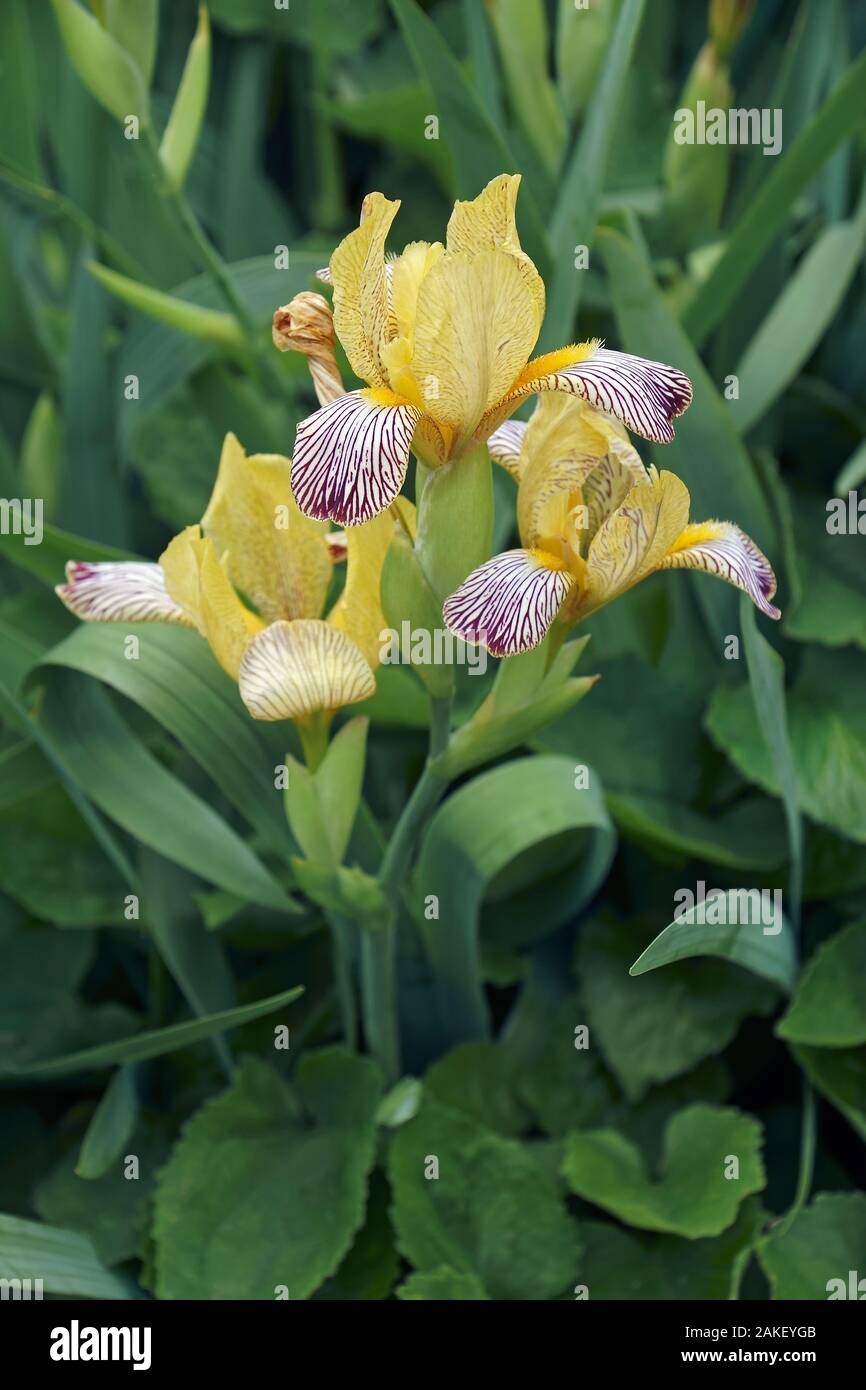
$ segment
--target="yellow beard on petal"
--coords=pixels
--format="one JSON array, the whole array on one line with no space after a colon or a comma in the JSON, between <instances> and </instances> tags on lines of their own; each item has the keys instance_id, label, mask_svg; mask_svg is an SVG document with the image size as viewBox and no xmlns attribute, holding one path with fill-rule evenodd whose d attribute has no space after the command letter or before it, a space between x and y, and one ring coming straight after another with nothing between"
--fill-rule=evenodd
<instances>
[{"instance_id":1,"label":"yellow beard on petal","mask_svg":"<svg viewBox=\"0 0 866 1390\"><path fill-rule=\"evenodd\" d=\"M533 381L590 358L600 346L601 340L594 339L582 344L571 345L555 350L529 362L513 383L511 391L519 390Z\"/></svg>"}]
</instances>

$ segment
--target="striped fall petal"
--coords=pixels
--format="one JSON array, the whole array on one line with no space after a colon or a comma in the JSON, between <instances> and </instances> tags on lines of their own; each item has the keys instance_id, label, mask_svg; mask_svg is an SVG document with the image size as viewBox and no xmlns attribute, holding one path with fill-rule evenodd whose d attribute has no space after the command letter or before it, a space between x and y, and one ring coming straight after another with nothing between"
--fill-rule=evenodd
<instances>
[{"instance_id":1,"label":"striped fall petal","mask_svg":"<svg viewBox=\"0 0 866 1390\"><path fill-rule=\"evenodd\" d=\"M674 437L673 420L689 406L692 398L691 382L683 372L666 364L606 349L597 341L559 350L530 362L504 400L513 401L537 392L560 391L577 395L594 408L621 421L633 432L652 442L668 444Z\"/></svg>"},{"instance_id":2,"label":"striped fall petal","mask_svg":"<svg viewBox=\"0 0 866 1390\"><path fill-rule=\"evenodd\" d=\"M71 561L66 564L66 583L56 586L55 591L68 609L77 617L90 622L162 622L194 627L194 623L181 606L172 599L167 590L164 571L158 563L144 562L92 562Z\"/></svg>"},{"instance_id":3,"label":"striped fall petal","mask_svg":"<svg viewBox=\"0 0 866 1390\"><path fill-rule=\"evenodd\" d=\"M659 564L660 569L686 568L703 570L720 578L746 593L760 610L770 618L779 619L782 612L770 602L776 591L776 578L770 563L752 539L733 523L712 521L688 525Z\"/></svg>"},{"instance_id":4,"label":"striped fall petal","mask_svg":"<svg viewBox=\"0 0 866 1390\"><path fill-rule=\"evenodd\" d=\"M305 515L322 520L330 518L342 526L357 526L385 510L400 492L407 470L410 444L421 411L387 389L355 391L339 398L299 423L291 474L292 491L298 506Z\"/></svg>"},{"instance_id":5,"label":"striped fall petal","mask_svg":"<svg viewBox=\"0 0 866 1390\"><path fill-rule=\"evenodd\" d=\"M527 651L542 641L573 583L572 575L560 567L555 557L538 550L515 549L500 554L473 571L444 604L443 615L448 628L466 641L483 644L491 654L500 657Z\"/></svg>"},{"instance_id":6,"label":"striped fall petal","mask_svg":"<svg viewBox=\"0 0 866 1390\"><path fill-rule=\"evenodd\" d=\"M487 440L488 448L492 461L503 467L515 480L519 482L521 455L527 423L523 421L507 420L494 431Z\"/></svg>"},{"instance_id":7,"label":"striped fall petal","mask_svg":"<svg viewBox=\"0 0 866 1390\"><path fill-rule=\"evenodd\" d=\"M357 644L342 631L322 620L300 619L292 622L280 621L272 624L257 635L247 647L240 665L239 686L241 696L250 714L256 719L271 721L293 719L321 710L328 711L366 699L375 692L375 681L372 670Z\"/></svg>"}]
</instances>

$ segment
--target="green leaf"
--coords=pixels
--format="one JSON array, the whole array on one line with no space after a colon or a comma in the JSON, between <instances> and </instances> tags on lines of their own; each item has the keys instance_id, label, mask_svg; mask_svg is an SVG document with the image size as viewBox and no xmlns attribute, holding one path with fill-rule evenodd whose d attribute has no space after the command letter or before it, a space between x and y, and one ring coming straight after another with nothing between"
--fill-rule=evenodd
<instances>
[{"instance_id":1,"label":"green leaf","mask_svg":"<svg viewBox=\"0 0 866 1390\"><path fill-rule=\"evenodd\" d=\"M589 786L576 791L574 766L569 759L553 756L517 760L481 775L452 795L433 817L423 840L414 877L414 896L420 919L425 899L434 893L438 899L438 920L419 920L434 977L437 1005L444 1039L453 1043L486 1036L489 1025L480 979L478 917L487 884L519 854L553 837L578 830L590 830L579 883L575 885L572 911L577 912L594 894L608 871L616 842L596 781L590 773ZM537 936L552 924L534 923Z\"/></svg>"},{"instance_id":2,"label":"green leaf","mask_svg":"<svg viewBox=\"0 0 866 1390\"><path fill-rule=\"evenodd\" d=\"M515 1094L513 1071L508 1056L503 1048L488 1042L470 1042L458 1046L436 1061L425 1076L425 1092L441 1103L466 1114L494 1132L517 1138L527 1127L528 1116Z\"/></svg>"},{"instance_id":3,"label":"green leaf","mask_svg":"<svg viewBox=\"0 0 866 1390\"><path fill-rule=\"evenodd\" d=\"M687 305L682 316L683 326L696 347L700 347L713 329L721 322L745 285L751 273L786 224L797 199L831 155L857 128L866 113L866 52L852 63L819 110L786 151L774 161L760 189L736 224L712 270Z\"/></svg>"},{"instance_id":4,"label":"green leaf","mask_svg":"<svg viewBox=\"0 0 866 1390\"><path fill-rule=\"evenodd\" d=\"M426 1273L413 1273L397 1290L397 1295L401 1300L418 1301L481 1301L489 1299L479 1279L470 1272L456 1270L444 1265Z\"/></svg>"},{"instance_id":5,"label":"green leaf","mask_svg":"<svg viewBox=\"0 0 866 1390\"><path fill-rule=\"evenodd\" d=\"M864 1289L859 1286L866 1238L866 1194L856 1193L819 1193L800 1214L787 1232L776 1237L771 1236L758 1244L758 1257L770 1283L773 1300L826 1300L830 1298L862 1298ZM850 1271L854 1271L853 1288L851 1288Z\"/></svg>"},{"instance_id":6,"label":"green leaf","mask_svg":"<svg viewBox=\"0 0 866 1390\"><path fill-rule=\"evenodd\" d=\"M575 249L592 243L622 96L625 76L631 62L645 7L644 0L623 0L616 23L578 140L559 180L559 192L551 222L550 238L553 252L553 273L548 295L546 316L540 343L541 351L554 350L574 340L574 324L585 271L575 268Z\"/></svg>"},{"instance_id":7,"label":"green leaf","mask_svg":"<svg viewBox=\"0 0 866 1390\"><path fill-rule=\"evenodd\" d=\"M213 883L251 901L284 911L294 906L280 885L237 833L204 802L161 765L132 734L100 687L81 684L81 677L51 680L39 724L61 753L63 769L102 811L146 846Z\"/></svg>"},{"instance_id":8,"label":"green leaf","mask_svg":"<svg viewBox=\"0 0 866 1390\"><path fill-rule=\"evenodd\" d=\"M716 907L722 923L699 922L696 908L685 910L653 940L631 967L628 974L637 976L677 961L694 957L715 956L741 966L771 982L788 994L793 990L797 975L797 953L795 940L787 920L768 922L769 933L761 920L738 920L753 917L751 904L743 910L744 896L761 890L731 889L723 893L724 908Z\"/></svg>"},{"instance_id":9,"label":"green leaf","mask_svg":"<svg viewBox=\"0 0 866 1390\"><path fill-rule=\"evenodd\" d=\"M578 939L577 962L591 1037L598 1045L631 1100L639 1099L651 1084L666 1081L689 1070L705 1057L720 1053L737 1033L744 1017L769 1014L776 1003L776 992L767 983L723 960L697 959L633 978L628 972L638 943L645 939L642 923L619 922L605 914L584 924Z\"/></svg>"},{"instance_id":10,"label":"green leaf","mask_svg":"<svg viewBox=\"0 0 866 1390\"><path fill-rule=\"evenodd\" d=\"M231 351L243 350L245 344L244 333L236 318L229 313L200 306L141 283L95 262L90 262L87 267L91 275L115 297L133 309L171 328L206 343Z\"/></svg>"},{"instance_id":11,"label":"green leaf","mask_svg":"<svg viewBox=\"0 0 866 1390\"><path fill-rule=\"evenodd\" d=\"M355 717L342 726L328 746L325 756L315 773L316 791L334 862L339 865L344 859L351 836L360 801L364 773L369 722L365 717Z\"/></svg>"},{"instance_id":12,"label":"green leaf","mask_svg":"<svg viewBox=\"0 0 866 1390\"><path fill-rule=\"evenodd\" d=\"M210 27L206 5L200 2L197 27L189 49L171 113L160 143L159 156L168 177L169 186L176 191L182 188L195 153L206 109L210 77L211 51Z\"/></svg>"},{"instance_id":13,"label":"green leaf","mask_svg":"<svg viewBox=\"0 0 866 1390\"><path fill-rule=\"evenodd\" d=\"M42 541L38 546L26 545L24 535L0 533L0 557L51 585L63 583L65 564L72 557L87 561L99 562L129 560L138 558L130 552L46 525L43 529Z\"/></svg>"},{"instance_id":14,"label":"green leaf","mask_svg":"<svg viewBox=\"0 0 866 1390\"><path fill-rule=\"evenodd\" d=\"M788 694L788 727L796 774L798 804L801 810L818 822L860 843L866 842L866 708L861 697L866 673L866 655L851 649L837 651L810 647L805 650L798 674ZM743 686L719 688L714 694L705 721L710 736L745 778L777 796L781 791L778 775L757 720L748 688Z\"/></svg>"},{"instance_id":15,"label":"green leaf","mask_svg":"<svg viewBox=\"0 0 866 1390\"><path fill-rule=\"evenodd\" d=\"M781 815L776 804L768 798L754 798L738 801L721 813L707 814L698 812L673 800L609 793L606 798L609 811L625 838L636 839L639 844L674 851L678 854L728 868L748 871L775 870L784 862L786 851L785 833Z\"/></svg>"},{"instance_id":16,"label":"green leaf","mask_svg":"<svg viewBox=\"0 0 866 1390\"><path fill-rule=\"evenodd\" d=\"M829 532L828 501L811 497L795 500L793 542L801 588L796 604L785 611L784 634L798 641L818 643L829 646L841 646L853 643L866 650L866 584L862 565L863 537L854 528L843 532ZM857 487L856 480L842 486L837 478L837 496L847 505L849 488Z\"/></svg>"},{"instance_id":17,"label":"green leaf","mask_svg":"<svg viewBox=\"0 0 866 1390\"><path fill-rule=\"evenodd\" d=\"M141 73L144 84L149 87L153 72L158 42L159 14L159 0L105 0L105 25L108 32L116 39L135 61Z\"/></svg>"},{"instance_id":18,"label":"green leaf","mask_svg":"<svg viewBox=\"0 0 866 1390\"><path fill-rule=\"evenodd\" d=\"M139 1256L146 1238L155 1174L167 1157L170 1145L162 1133L141 1130L129 1138L129 1146L122 1159L118 1157L102 1176L89 1181L76 1174L74 1151L64 1155L36 1187L33 1203L39 1216L53 1226L77 1231L91 1240L98 1255L110 1267ZM133 1157L138 1160L137 1176L128 1178L128 1160Z\"/></svg>"},{"instance_id":19,"label":"green leaf","mask_svg":"<svg viewBox=\"0 0 866 1390\"><path fill-rule=\"evenodd\" d=\"M772 553L774 532L770 513L749 456L742 445L726 405L683 328L676 321L653 280L651 268L641 251L619 233L602 227L597 237L608 271L622 347L629 352L673 364L690 376L693 386L693 402L676 422L676 439L656 453L656 463L677 473L688 486L692 497L692 518L697 521L714 517L733 519L750 534L764 551ZM712 592L710 578L699 574L694 581Z\"/></svg>"},{"instance_id":20,"label":"green leaf","mask_svg":"<svg viewBox=\"0 0 866 1390\"><path fill-rule=\"evenodd\" d=\"M532 146L534 155L552 177L557 174L566 139L566 125L556 91L548 72L549 35L543 0L494 0L487 7L501 55L511 107Z\"/></svg>"},{"instance_id":21,"label":"green leaf","mask_svg":"<svg viewBox=\"0 0 866 1390\"><path fill-rule=\"evenodd\" d=\"M495 127L432 19L422 11L416 0L391 0L391 6L418 72L429 83L442 127L441 134L453 153L457 176L457 191L461 198L474 198L490 180L500 174L517 171L518 165L499 130ZM543 221L530 189L524 186L521 196L521 221L526 249L544 277L549 269L549 253Z\"/></svg>"},{"instance_id":22,"label":"green leaf","mask_svg":"<svg viewBox=\"0 0 866 1390\"><path fill-rule=\"evenodd\" d=\"M669 1301L728 1300L736 1298L741 1278L763 1223L762 1211L757 1200L747 1200L741 1207L735 1222L720 1235L710 1239L690 1240L668 1235L638 1238L610 1223L581 1222L581 1234L586 1244L578 1278L586 1285L590 1300L665 1300Z\"/></svg>"},{"instance_id":23,"label":"green leaf","mask_svg":"<svg viewBox=\"0 0 866 1390\"><path fill-rule=\"evenodd\" d=\"M85 1071L163 1056L282 1009L299 997L304 987L296 987L262 1000L219 1013L163 1028L142 1032L64 1056L24 1065L0 1065L0 1073L17 1076L50 1077L71 1075Z\"/></svg>"},{"instance_id":24,"label":"green leaf","mask_svg":"<svg viewBox=\"0 0 866 1390\"><path fill-rule=\"evenodd\" d=\"M821 1047L850 1047L866 1043L866 1001L862 983L866 975L866 918L845 926L820 945L804 967L796 993L787 1011L777 1025L777 1034L789 1041Z\"/></svg>"},{"instance_id":25,"label":"green leaf","mask_svg":"<svg viewBox=\"0 0 866 1390\"><path fill-rule=\"evenodd\" d=\"M45 1292L68 1298L91 1298L101 1300L131 1299L137 1296L131 1281L106 1269L88 1238L76 1232L60 1230L40 1223L0 1214L0 1279L42 1279Z\"/></svg>"},{"instance_id":26,"label":"green leaf","mask_svg":"<svg viewBox=\"0 0 866 1390\"><path fill-rule=\"evenodd\" d=\"M291 1300L305 1299L336 1270L363 1221L368 1176L375 1157L375 1113L382 1082L374 1064L335 1047L302 1058L293 1088L259 1058L246 1058L232 1086L193 1115L158 1181L154 1226L158 1298L273 1299L282 1285Z\"/></svg>"},{"instance_id":27,"label":"green leaf","mask_svg":"<svg viewBox=\"0 0 866 1390\"><path fill-rule=\"evenodd\" d=\"M794 1044L792 1052L814 1086L843 1116L866 1143L866 1047L850 1048L810 1047Z\"/></svg>"},{"instance_id":28,"label":"green leaf","mask_svg":"<svg viewBox=\"0 0 866 1390\"><path fill-rule=\"evenodd\" d=\"M861 265L866 244L866 196L862 196L859 209L850 220L834 224L823 231L804 256L734 369L740 384L740 396L729 403L736 426L744 433L758 422L805 365L834 319L854 276Z\"/></svg>"},{"instance_id":29,"label":"green leaf","mask_svg":"<svg viewBox=\"0 0 866 1390\"><path fill-rule=\"evenodd\" d=\"M99 103L121 123L127 115L137 115L142 123L148 119L148 97L141 71L125 49L97 20L93 15L75 0L51 0L67 53L80 79Z\"/></svg>"},{"instance_id":30,"label":"green leaf","mask_svg":"<svg viewBox=\"0 0 866 1390\"><path fill-rule=\"evenodd\" d=\"M50 519L56 509L63 454L62 425L53 396L47 392L42 392L33 407L21 445L20 476L21 491L25 496L43 499L44 514Z\"/></svg>"},{"instance_id":31,"label":"green leaf","mask_svg":"<svg viewBox=\"0 0 866 1390\"><path fill-rule=\"evenodd\" d=\"M680 1111L667 1125L663 1157L658 1177L648 1175L640 1151L613 1129L572 1133L566 1139L563 1172L572 1190L582 1198L606 1209L630 1225L694 1238L719 1235L734 1223L742 1200L765 1187L765 1177L760 1155L761 1127L756 1120L736 1110L697 1104ZM739 1162L738 1176L730 1179L724 1175L733 1158Z\"/></svg>"},{"instance_id":32,"label":"green leaf","mask_svg":"<svg viewBox=\"0 0 866 1390\"><path fill-rule=\"evenodd\" d=\"M44 662L82 672L108 685L141 707L179 741L274 852L285 856L294 848L282 812L280 793L275 789L275 771L272 749L242 705L236 685L219 667L207 646L197 634L181 628L154 624L108 625L80 624L65 640L48 652ZM123 654L124 638L131 633L139 638L139 660L126 660ZM82 559L74 547L68 555Z\"/></svg>"},{"instance_id":33,"label":"green leaf","mask_svg":"<svg viewBox=\"0 0 866 1390\"><path fill-rule=\"evenodd\" d=\"M377 1124L390 1128L398 1128L416 1115L420 1105L424 1090L424 1083L413 1077L404 1077L384 1096L378 1107L376 1114Z\"/></svg>"},{"instance_id":34,"label":"green leaf","mask_svg":"<svg viewBox=\"0 0 866 1390\"><path fill-rule=\"evenodd\" d=\"M90 1180L101 1178L116 1160L135 1129L139 1113L137 1074L134 1064L118 1068L109 1082L85 1132L74 1171L79 1178Z\"/></svg>"},{"instance_id":35,"label":"green leaf","mask_svg":"<svg viewBox=\"0 0 866 1390\"><path fill-rule=\"evenodd\" d=\"M393 1216L400 1250L421 1274L434 1274L443 1264L462 1274L473 1276L492 1299L549 1299L561 1292L572 1279L579 1249L577 1231L553 1180L537 1165L524 1145L490 1132L475 1120L426 1097L418 1116L397 1131L389 1152L389 1173L394 1197ZM427 1177L436 1159L436 1176Z\"/></svg>"}]
</instances>

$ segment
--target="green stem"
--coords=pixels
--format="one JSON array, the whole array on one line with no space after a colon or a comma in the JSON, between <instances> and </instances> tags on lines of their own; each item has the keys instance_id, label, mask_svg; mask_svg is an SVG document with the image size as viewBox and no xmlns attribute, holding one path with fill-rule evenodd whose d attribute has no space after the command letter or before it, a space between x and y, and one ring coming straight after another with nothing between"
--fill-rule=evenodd
<instances>
[{"instance_id":1,"label":"green stem","mask_svg":"<svg viewBox=\"0 0 866 1390\"><path fill-rule=\"evenodd\" d=\"M352 963L353 953L354 924L348 919L337 913L327 913L327 918L332 935L332 949L334 969L342 1032L346 1046L353 1050L358 1047L358 1019Z\"/></svg>"},{"instance_id":2,"label":"green stem","mask_svg":"<svg viewBox=\"0 0 866 1390\"><path fill-rule=\"evenodd\" d=\"M812 1188L817 1138L817 1124L815 1095L809 1079L803 1076L803 1099L800 1158L797 1188L792 1206L773 1231L774 1237L785 1235L794 1223L808 1199Z\"/></svg>"},{"instance_id":3,"label":"green stem","mask_svg":"<svg viewBox=\"0 0 866 1390\"><path fill-rule=\"evenodd\" d=\"M378 877L379 884L388 906L387 917L381 922L362 928L362 961L361 978L364 1031L368 1046L383 1068L389 1082L396 1081L400 1073L399 1029L396 990L396 940L399 903L418 838L430 815L447 788L447 779L433 770L434 759L446 748L449 738L451 702L450 697L432 700L430 739L428 756L423 772L401 814L384 854Z\"/></svg>"}]
</instances>

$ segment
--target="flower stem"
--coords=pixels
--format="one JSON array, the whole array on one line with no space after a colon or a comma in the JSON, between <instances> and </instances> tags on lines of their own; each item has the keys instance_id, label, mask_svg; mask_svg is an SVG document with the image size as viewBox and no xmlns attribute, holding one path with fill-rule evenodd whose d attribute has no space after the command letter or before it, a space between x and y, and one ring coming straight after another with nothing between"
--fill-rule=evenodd
<instances>
[{"instance_id":1,"label":"flower stem","mask_svg":"<svg viewBox=\"0 0 866 1390\"><path fill-rule=\"evenodd\" d=\"M378 877L380 887L388 905L388 913L384 921L363 929L361 981L364 1030L368 1046L383 1068L388 1081L394 1082L400 1075L400 1052L396 984L396 942L399 902L418 838L430 815L447 788L447 779L433 770L434 759L448 746L451 702L449 698L432 699L430 739L427 761L420 777L399 818L384 854Z\"/></svg>"}]
</instances>

